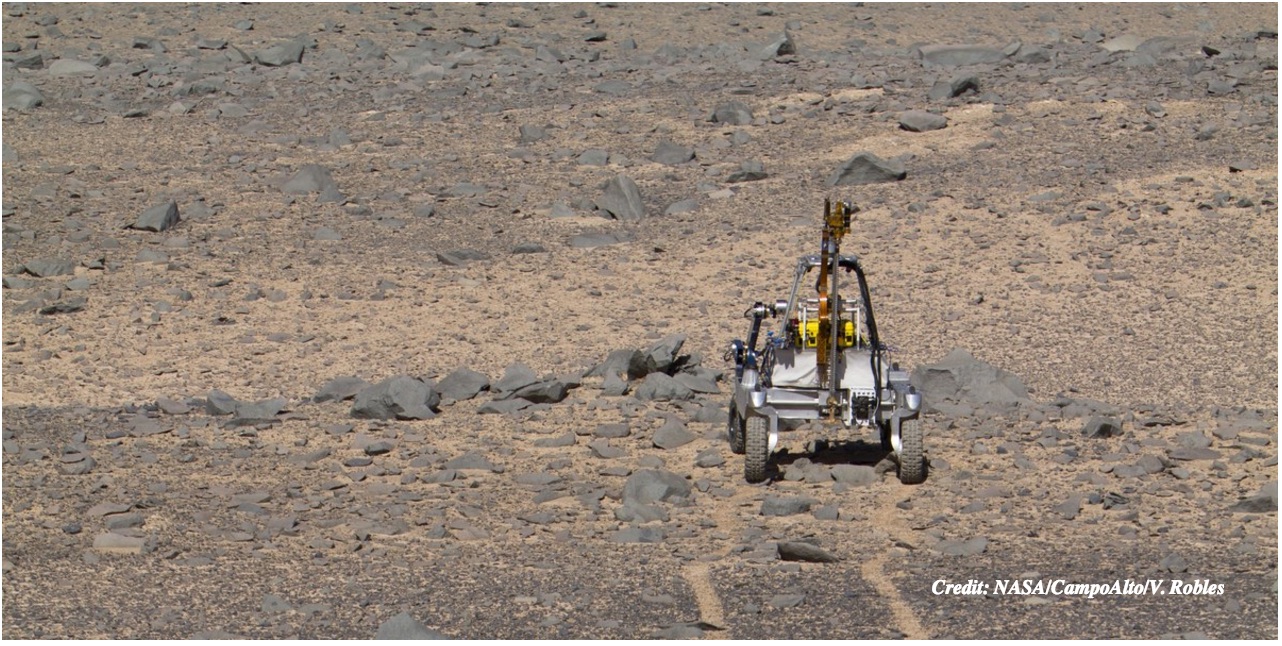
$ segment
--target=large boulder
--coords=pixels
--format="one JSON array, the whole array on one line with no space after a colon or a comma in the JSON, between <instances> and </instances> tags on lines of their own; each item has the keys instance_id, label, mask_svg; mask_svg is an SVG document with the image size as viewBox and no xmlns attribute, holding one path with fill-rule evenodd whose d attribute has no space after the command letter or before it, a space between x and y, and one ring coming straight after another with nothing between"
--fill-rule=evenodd
<instances>
[{"instance_id":1,"label":"large boulder","mask_svg":"<svg viewBox=\"0 0 1282 646\"><path fill-rule=\"evenodd\" d=\"M440 396L431 385L416 378L405 376L398 376L383 381L360 392L356 397L351 410L351 416L359 418L387 420L392 419L429 419L435 417L434 408L439 404Z\"/></svg>"},{"instance_id":2,"label":"large boulder","mask_svg":"<svg viewBox=\"0 0 1282 646\"><path fill-rule=\"evenodd\" d=\"M442 379L436 386L436 390L444 397L448 397L456 401L464 401L472 398L490 387L489 377L481 373L465 367L460 367Z\"/></svg>"},{"instance_id":3,"label":"large boulder","mask_svg":"<svg viewBox=\"0 0 1282 646\"><path fill-rule=\"evenodd\" d=\"M643 401L678 401L691 399L695 396L691 389L674 378L661 372L655 372L647 375L640 385L634 390L634 397Z\"/></svg>"},{"instance_id":4,"label":"large boulder","mask_svg":"<svg viewBox=\"0 0 1282 646\"><path fill-rule=\"evenodd\" d=\"M621 500L626 504L643 505L667 501L675 497L688 497L692 490L690 482L683 477L675 473L663 470L642 470L631 475L625 482Z\"/></svg>"},{"instance_id":5,"label":"large boulder","mask_svg":"<svg viewBox=\"0 0 1282 646\"><path fill-rule=\"evenodd\" d=\"M827 181L827 186L852 185L859 185L899 181L906 177L906 170L902 162L895 160L886 160L868 152L860 152L853 156L836 169Z\"/></svg>"},{"instance_id":6,"label":"large boulder","mask_svg":"<svg viewBox=\"0 0 1282 646\"><path fill-rule=\"evenodd\" d=\"M928 412L936 411L935 405L947 400L966 403L976 406L994 405L1003 409L1032 403L1026 386L1016 375L979 360L963 349L956 348L939 363L921 366L914 370L911 376L911 383L923 392L923 408Z\"/></svg>"}]
</instances>

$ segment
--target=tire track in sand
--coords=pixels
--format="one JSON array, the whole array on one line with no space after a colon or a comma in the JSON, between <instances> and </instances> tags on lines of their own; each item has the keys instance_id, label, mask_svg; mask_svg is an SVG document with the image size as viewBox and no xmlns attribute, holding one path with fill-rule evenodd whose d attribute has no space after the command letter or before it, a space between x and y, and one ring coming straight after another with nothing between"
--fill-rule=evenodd
<instances>
[{"instance_id":1,"label":"tire track in sand","mask_svg":"<svg viewBox=\"0 0 1282 646\"><path fill-rule=\"evenodd\" d=\"M904 599L896 585L887 572L886 564L893 558L889 551L897 539L911 544L912 529L901 518L902 511L895 506L895 500L899 496L883 496L883 502L874 509L872 516L874 531L880 530L886 532L888 545L875 557L865 562L862 568L862 574L874 587L880 596L885 598L899 631L903 633L905 638L914 640L929 639L930 635L908 603Z\"/></svg>"}]
</instances>

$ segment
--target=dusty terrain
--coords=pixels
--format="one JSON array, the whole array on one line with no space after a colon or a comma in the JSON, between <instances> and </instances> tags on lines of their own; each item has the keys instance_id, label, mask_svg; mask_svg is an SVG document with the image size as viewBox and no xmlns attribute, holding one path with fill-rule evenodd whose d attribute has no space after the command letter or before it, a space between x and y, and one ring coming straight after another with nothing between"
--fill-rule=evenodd
<instances>
[{"instance_id":1,"label":"dusty terrain","mask_svg":"<svg viewBox=\"0 0 1282 646\"><path fill-rule=\"evenodd\" d=\"M401 611L445 636L522 638L1277 637L1277 5L1266 4L919 5L597 4L553 5L85 5L3 4L3 636L7 638L370 637ZM882 335L907 367L935 363L957 347L1024 380L1029 400L1010 410L966 401L926 417L930 479L906 488L868 437L810 426L785 436L776 480L749 487L723 438L730 383L680 402L604 395L601 378L581 376L616 349L644 349L680 333L688 363L717 371L750 303L784 297L795 256L814 251L823 197L848 198L863 208L845 246L867 266ZM562 401L481 415L492 394L441 404L432 420L353 419L350 402L312 400L335 377L440 379L465 366L497 383L514 363L575 386ZM1179 596L934 596L933 581L1008 578L1101 582L1185 579L1223 584L1223 594ZM826 180L859 151L903 163L904 180L834 188ZM657 517L633 517L624 484L656 470L678 474L689 490L644 508ZM606 217L593 206L617 175L636 181L645 216L633 222ZM938 45L974 45L997 57L959 67L928 58ZM211 390L248 404L280 398L262 418L210 410ZM173 201L181 220L162 232L129 228L146 210ZM782 561L778 544L814 542L836 563ZM947 128L917 133L899 127L909 109L944 115ZM297 174L310 164L329 171L330 191L295 191ZM1098 414L1120 421L1120 435L1084 438L1083 425ZM744 124L711 121L709 115L733 100L752 111ZM879 467L874 481L834 481L839 464ZM937 95L936 84L973 76L978 87L954 97ZM761 515L763 505L810 498L790 516ZM690 441L664 450L653 442L662 427ZM274 58L301 43L297 63Z\"/></svg>"}]
</instances>

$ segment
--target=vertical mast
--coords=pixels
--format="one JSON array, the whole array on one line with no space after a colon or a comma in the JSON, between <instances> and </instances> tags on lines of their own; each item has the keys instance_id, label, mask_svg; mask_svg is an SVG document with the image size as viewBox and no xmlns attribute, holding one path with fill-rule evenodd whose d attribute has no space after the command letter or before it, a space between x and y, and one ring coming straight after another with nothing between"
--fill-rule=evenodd
<instances>
[{"instance_id":1,"label":"vertical mast","mask_svg":"<svg viewBox=\"0 0 1282 646\"><path fill-rule=\"evenodd\" d=\"M840 379L836 372L839 346L838 340L840 323L840 303L837 276L840 252L840 242L849 228L851 212L846 203L838 201L835 207L826 199L821 243L820 264L820 273L816 287L819 303L816 356L819 386L828 390L827 408L829 418L836 418L839 403L836 395L840 387Z\"/></svg>"}]
</instances>

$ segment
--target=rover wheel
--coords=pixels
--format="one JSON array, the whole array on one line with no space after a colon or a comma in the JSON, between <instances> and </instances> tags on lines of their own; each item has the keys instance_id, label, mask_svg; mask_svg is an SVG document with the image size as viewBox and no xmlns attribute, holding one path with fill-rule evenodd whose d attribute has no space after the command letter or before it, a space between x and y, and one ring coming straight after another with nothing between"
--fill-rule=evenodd
<instances>
[{"instance_id":1,"label":"rover wheel","mask_svg":"<svg viewBox=\"0 0 1282 646\"><path fill-rule=\"evenodd\" d=\"M913 419L901 420L900 430L901 438L901 450L898 455L899 469L899 478L902 484L918 484L924 481L926 477L926 464L924 454L924 440L923 433L919 419Z\"/></svg>"},{"instance_id":2,"label":"rover wheel","mask_svg":"<svg viewBox=\"0 0 1282 646\"><path fill-rule=\"evenodd\" d=\"M758 483L767 479L767 468L769 460L769 440L768 421L766 417L758 415L749 415L745 424L745 450L744 471L745 479L751 483Z\"/></svg>"},{"instance_id":3,"label":"rover wheel","mask_svg":"<svg viewBox=\"0 0 1282 646\"><path fill-rule=\"evenodd\" d=\"M880 442L881 450L884 451L889 452L893 450L893 446L891 442L891 423L887 421L878 423L878 427L880 432Z\"/></svg>"},{"instance_id":4,"label":"rover wheel","mask_svg":"<svg viewBox=\"0 0 1282 646\"><path fill-rule=\"evenodd\" d=\"M729 405L727 436L728 435L731 453L743 455L745 451L745 424L743 419L741 418L733 401Z\"/></svg>"}]
</instances>

